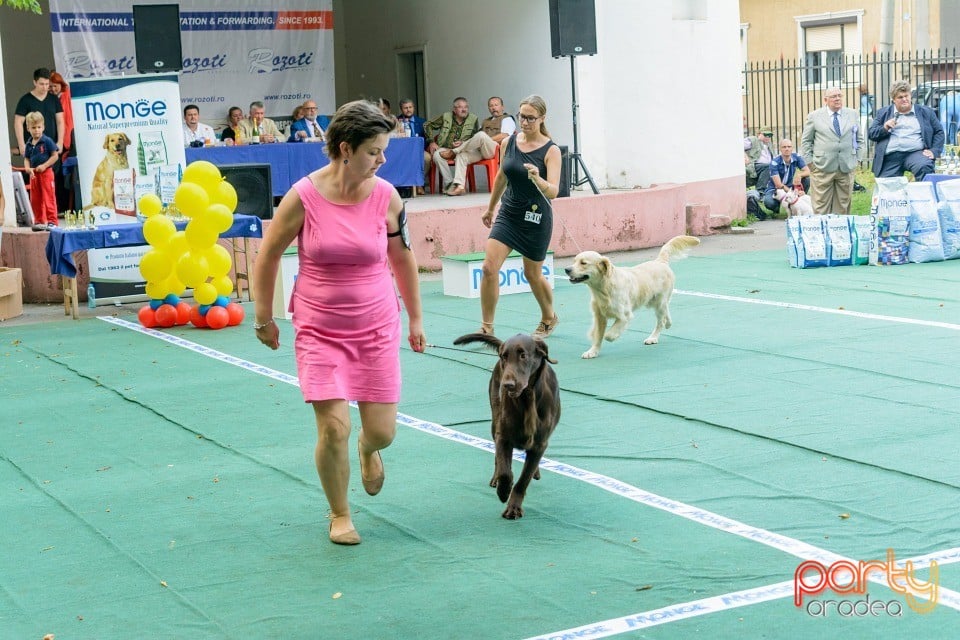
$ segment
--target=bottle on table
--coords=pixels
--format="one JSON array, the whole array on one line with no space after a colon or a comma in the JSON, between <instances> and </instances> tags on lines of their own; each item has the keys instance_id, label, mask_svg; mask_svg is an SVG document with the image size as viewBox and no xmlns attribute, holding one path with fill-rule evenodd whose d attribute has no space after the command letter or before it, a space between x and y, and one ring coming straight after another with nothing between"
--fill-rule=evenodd
<instances>
[{"instance_id":1,"label":"bottle on table","mask_svg":"<svg viewBox=\"0 0 960 640\"><path fill-rule=\"evenodd\" d=\"M93 309L96 307L96 298L95 289L92 282L88 284L87 293L88 300L87 303L88 308Z\"/></svg>"}]
</instances>

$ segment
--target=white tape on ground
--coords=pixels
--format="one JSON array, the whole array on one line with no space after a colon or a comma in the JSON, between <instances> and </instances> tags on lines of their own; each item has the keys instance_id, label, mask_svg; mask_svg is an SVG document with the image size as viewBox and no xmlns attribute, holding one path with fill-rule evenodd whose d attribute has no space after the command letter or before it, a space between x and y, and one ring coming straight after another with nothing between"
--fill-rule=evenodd
<instances>
[{"instance_id":1,"label":"white tape on ground","mask_svg":"<svg viewBox=\"0 0 960 640\"><path fill-rule=\"evenodd\" d=\"M960 332L960 325L950 323L876 314L793 303L773 301L750 298L675 289L674 294L729 301L746 303L831 314L867 319L878 320L895 323L908 324L941 328Z\"/></svg>"},{"instance_id":2,"label":"white tape on ground","mask_svg":"<svg viewBox=\"0 0 960 640\"><path fill-rule=\"evenodd\" d=\"M609 477L544 457L540 465L541 469L581 481L614 494L724 532L748 539L806 560L815 560L827 565L837 561L852 559L770 531L744 524L726 517L651 493ZM546 639L592 637L605 637L644 627L792 595L792 580L785 582L671 606L537 637ZM296 377L232 356L185 339L114 317L104 316L98 319L165 341L170 344L278 381L299 387ZM441 425L398 413L397 422L422 432L493 453L496 447L492 441L454 430ZM931 559L943 564L960 562L960 547L920 557L913 563L917 569L929 566ZM941 587L938 603L960 610L960 593ZM871 581L886 585L885 577L871 574ZM514 451L514 459L524 461L523 451ZM783 594L783 584L791 585Z\"/></svg>"}]
</instances>

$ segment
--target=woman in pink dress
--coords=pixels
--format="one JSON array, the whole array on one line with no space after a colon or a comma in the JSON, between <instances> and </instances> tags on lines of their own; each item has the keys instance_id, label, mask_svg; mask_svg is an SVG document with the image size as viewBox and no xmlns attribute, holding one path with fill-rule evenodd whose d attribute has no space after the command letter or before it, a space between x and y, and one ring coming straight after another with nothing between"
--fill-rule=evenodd
<instances>
[{"instance_id":1,"label":"woman in pink dress","mask_svg":"<svg viewBox=\"0 0 960 640\"><path fill-rule=\"evenodd\" d=\"M393 124L373 103L358 100L339 107L327 131L326 151L331 163L297 182L282 200L264 236L255 265L257 288L254 328L258 339L273 350L279 348L279 327L271 317L276 277L282 253L297 238L299 270L291 299L298 377L305 401L313 404L318 434L314 460L331 511L329 537L336 544L358 544L361 540L352 522L347 495L350 472L348 443L351 429L348 401L358 402L361 424L358 444L361 480L367 494L377 495L385 477L380 451L394 440L401 385L399 358L401 320L394 279L407 311L409 347L420 353L425 347L416 259L407 241L404 205L394 187L374 174L383 163Z\"/></svg>"}]
</instances>

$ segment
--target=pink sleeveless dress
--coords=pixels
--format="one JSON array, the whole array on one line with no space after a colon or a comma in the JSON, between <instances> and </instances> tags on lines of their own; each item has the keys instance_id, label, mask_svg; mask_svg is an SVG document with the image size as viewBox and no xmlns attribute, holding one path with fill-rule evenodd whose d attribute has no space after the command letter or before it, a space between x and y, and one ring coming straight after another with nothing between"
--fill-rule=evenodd
<instances>
[{"instance_id":1,"label":"pink sleeveless dress","mask_svg":"<svg viewBox=\"0 0 960 640\"><path fill-rule=\"evenodd\" d=\"M386 214L394 188L379 177L370 196L361 203L347 205L331 203L320 194L306 176L293 185L305 206L304 222L298 237L299 270L290 303L295 331L295 350L301 391L306 402L333 399L393 403L399 402L401 385L399 355L401 331L400 306L387 259Z\"/></svg>"}]
</instances>

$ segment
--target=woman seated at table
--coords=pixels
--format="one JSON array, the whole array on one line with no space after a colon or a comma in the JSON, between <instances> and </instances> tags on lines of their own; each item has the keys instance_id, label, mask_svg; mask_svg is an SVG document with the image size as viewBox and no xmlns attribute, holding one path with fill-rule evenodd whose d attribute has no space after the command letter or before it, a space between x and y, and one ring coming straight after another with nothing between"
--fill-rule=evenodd
<instances>
[{"instance_id":1,"label":"woman seated at table","mask_svg":"<svg viewBox=\"0 0 960 640\"><path fill-rule=\"evenodd\" d=\"M221 133L220 139L228 146L237 143L237 138L238 124L243 118L243 112L241 108L234 106L229 109L228 114L228 124Z\"/></svg>"}]
</instances>

